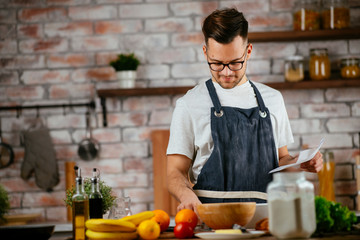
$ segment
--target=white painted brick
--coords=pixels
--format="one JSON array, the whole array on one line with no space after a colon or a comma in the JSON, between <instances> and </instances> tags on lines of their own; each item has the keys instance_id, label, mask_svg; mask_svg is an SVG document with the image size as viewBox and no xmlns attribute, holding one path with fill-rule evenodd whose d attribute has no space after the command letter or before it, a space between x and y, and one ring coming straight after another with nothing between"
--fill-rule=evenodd
<instances>
[{"instance_id":1,"label":"white painted brick","mask_svg":"<svg viewBox=\"0 0 360 240\"><path fill-rule=\"evenodd\" d=\"M60 23L45 23L44 28L44 32L47 37L59 37L57 36L64 37L82 36L89 35L93 35L92 24L91 22L73 22L67 23L62 22Z\"/></svg>"},{"instance_id":2,"label":"white painted brick","mask_svg":"<svg viewBox=\"0 0 360 240\"><path fill-rule=\"evenodd\" d=\"M55 116L49 116L47 119L47 126L52 129L72 128L85 127L85 117L82 115L68 114L64 116L63 115Z\"/></svg>"},{"instance_id":3,"label":"white painted brick","mask_svg":"<svg viewBox=\"0 0 360 240\"><path fill-rule=\"evenodd\" d=\"M45 68L45 57L46 56L37 54L38 55L18 55L15 60L16 64L15 68L19 67L23 69L32 69Z\"/></svg>"},{"instance_id":4,"label":"white painted brick","mask_svg":"<svg viewBox=\"0 0 360 240\"><path fill-rule=\"evenodd\" d=\"M145 21L145 31L148 32L184 32L192 30L194 25L192 19L190 18L168 18L164 19L150 19Z\"/></svg>"},{"instance_id":5,"label":"white painted brick","mask_svg":"<svg viewBox=\"0 0 360 240\"><path fill-rule=\"evenodd\" d=\"M344 88L336 89L332 88L327 90L326 89L325 95L326 93L326 100L331 101L341 102L346 101L356 101L360 100L360 88Z\"/></svg>"},{"instance_id":6,"label":"white painted brick","mask_svg":"<svg viewBox=\"0 0 360 240\"><path fill-rule=\"evenodd\" d=\"M57 131L50 131L50 135L54 144L69 144L73 141L71 141L71 136L69 132L65 130L61 130Z\"/></svg>"},{"instance_id":7,"label":"white painted brick","mask_svg":"<svg viewBox=\"0 0 360 240\"><path fill-rule=\"evenodd\" d=\"M111 113L107 115L108 126L111 127L121 126L122 127L141 126L146 124L148 117L146 113L138 112L129 112L125 113L121 113L111 114Z\"/></svg>"},{"instance_id":8,"label":"white painted brick","mask_svg":"<svg viewBox=\"0 0 360 240\"><path fill-rule=\"evenodd\" d=\"M260 0L256 1L248 0L236 1L232 0L234 1L220 1L220 6L221 8L228 7L236 7L239 11L247 12L245 13L252 12L268 12L270 8L269 1L265 0Z\"/></svg>"},{"instance_id":9,"label":"white painted brick","mask_svg":"<svg viewBox=\"0 0 360 240\"><path fill-rule=\"evenodd\" d=\"M172 109L166 109L168 110L163 110L155 111L151 112L149 124L151 126L166 125L170 125L172 117L173 111Z\"/></svg>"},{"instance_id":10,"label":"white painted brick","mask_svg":"<svg viewBox=\"0 0 360 240\"><path fill-rule=\"evenodd\" d=\"M169 78L170 76L170 67L167 65L162 64L154 65L148 65L150 64L146 65L139 66L137 73L138 73L138 78L153 79L162 79Z\"/></svg>"},{"instance_id":11,"label":"white painted brick","mask_svg":"<svg viewBox=\"0 0 360 240\"><path fill-rule=\"evenodd\" d=\"M132 202L136 203L153 202L154 200L154 193L152 187L151 189L143 188L140 188L136 189L129 189L124 191L126 196L128 196L130 197Z\"/></svg>"},{"instance_id":12,"label":"white painted brick","mask_svg":"<svg viewBox=\"0 0 360 240\"><path fill-rule=\"evenodd\" d=\"M71 41L71 46L73 50L78 51L86 51L107 50L113 50L117 49L118 45L118 37L116 36L93 36L89 37L81 37L73 38Z\"/></svg>"},{"instance_id":13,"label":"white painted brick","mask_svg":"<svg viewBox=\"0 0 360 240\"><path fill-rule=\"evenodd\" d=\"M169 15L168 8L166 4L134 4L128 5L124 4L119 6L119 12L120 18L146 18L161 17L165 17Z\"/></svg>"},{"instance_id":14,"label":"white painted brick","mask_svg":"<svg viewBox=\"0 0 360 240\"><path fill-rule=\"evenodd\" d=\"M107 5L109 6L103 5L101 6L80 6L70 7L69 9L69 13L68 13L70 18L76 20L84 20L93 19L91 20L100 19L109 19L117 17L117 9L113 6Z\"/></svg>"},{"instance_id":15,"label":"white painted brick","mask_svg":"<svg viewBox=\"0 0 360 240\"><path fill-rule=\"evenodd\" d=\"M307 144L310 148L314 147L318 145L320 141L320 139L324 137L325 140L323 146L321 147L325 149L328 148L341 148L352 147L352 139L350 135L348 134L315 134L311 135L304 135L302 136L302 140L303 144Z\"/></svg>"},{"instance_id":16,"label":"white painted brick","mask_svg":"<svg viewBox=\"0 0 360 240\"><path fill-rule=\"evenodd\" d=\"M148 178L147 174L143 173L124 173L122 174L117 174L113 175L109 174L103 176L102 178L106 183L108 186L113 187L122 187L120 188L129 187L146 187L148 186L148 182L147 178Z\"/></svg>"},{"instance_id":17,"label":"white painted brick","mask_svg":"<svg viewBox=\"0 0 360 240\"><path fill-rule=\"evenodd\" d=\"M323 131L323 128L321 124L320 120L314 119L296 119L294 120L290 120L291 127L293 134L315 133L319 133Z\"/></svg>"},{"instance_id":18,"label":"white painted brick","mask_svg":"<svg viewBox=\"0 0 360 240\"><path fill-rule=\"evenodd\" d=\"M148 147L146 142L128 142L126 143L120 143L106 144L102 144L101 147L100 157L103 158L107 158L138 157L144 157L148 156Z\"/></svg>"},{"instance_id":19,"label":"white painted brick","mask_svg":"<svg viewBox=\"0 0 360 240\"><path fill-rule=\"evenodd\" d=\"M286 107L287 112L289 119L296 119L300 117L300 111L298 106L297 105L287 104Z\"/></svg>"},{"instance_id":20,"label":"white painted brick","mask_svg":"<svg viewBox=\"0 0 360 240\"><path fill-rule=\"evenodd\" d=\"M50 222L66 222L67 220L67 214L66 207L49 207L45 209L46 213L46 220ZM65 197L66 196L62 197L65 198Z\"/></svg>"},{"instance_id":21,"label":"white painted brick","mask_svg":"<svg viewBox=\"0 0 360 240\"><path fill-rule=\"evenodd\" d=\"M352 180L354 176L353 175L353 168L351 164L341 165L337 164L335 167L335 174L334 179L339 180Z\"/></svg>"},{"instance_id":22,"label":"white painted brick","mask_svg":"<svg viewBox=\"0 0 360 240\"><path fill-rule=\"evenodd\" d=\"M39 53L56 52L63 52L67 51L69 47L67 39L51 38L53 39L40 40L36 39L20 40L19 43L19 51L22 53L34 53L41 52Z\"/></svg>"},{"instance_id":23,"label":"white painted brick","mask_svg":"<svg viewBox=\"0 0 360 240\"><path fill-rule=\"evenodd\" d=\"M193 49L191 48L178 48L174 49L170 48L168 49L156 50L147 52L146 56L146 60L150 63L152 64L167 63L171 63L190 62L194 62L195 60L195 53Z\"/></svg>"},{"instance_id":24,"label":"white painted brick","mask_svg":"<svg viewBox=\"0 0 360 240\"><path fill-rule=\"evenodd\" d=\"M172 3L170 4L170 8L175 15L178 16L188 16L199 15L201 16L210 14L210 13L218 8L218 4L217 1L206 1L202 2L194 1L192 2L188 2Z\"/></svg>"},{"instance_id":25,"label":"white painted brick","mask_svg":"<svg viewBox=\"0 0 360 240\"><path fill-rule=\"evenodd\" d=\"M18 72L13 71L1 70L0 73L0 81L1 85L15 85L19 84L19 79Z\"/></svg>"},{"instance_id":26,"label":"white painted brick","mask_svg":"<svg viewBox=\"0 0 360 240\"><path fill-rule=\"evenodd\" d=\"M326 125L329 130L329 132L358 132L360 128L360 123L359 118L331 118L333 119L329 119Z\"/></svg>"},{"instance_id":27,"label":"white painted brick","mask_svg":"<svg viewBox=\"0 0 360 240\"><path fill-rule=\"evenodd\" d=\"M280 82L284 82L284 78L283 74L279 75L271 74L248 74L248 70L247 72L247 75L250 80L253 81L263 83L269 83Z\"/></svg>"},{"instance_id":28,"label":"white painted brick","mask_svg":"<svg viewBox=\"0 0 360 240\"><path fill-rule=\"evenodd\" d=\"M349 40L349 49L351 54L360 54L360 40Z\"/></svg>"},{"instance_id":29,"label":"white painted brick","mask_svg":"<svg viewBox=\"0 0 360 240\"><path fill-rule=\"evenodd\" d=\"M268 60L254 60L250 59L247 64L247 66L246 73L250 75L255 74L269 74L271 70L270 63L270 61Z\"/></svg>"},{"instance_id":30,"label":"white painted brick","mask_svg":"<svg viewBox=\"0 0 360 240\"><path fill-rule=\"evenodd\" d=\"M166 48L168 45L168 36L165 34L137 34L133 35L129 35L121 36L119 38L119 48L122 49L143 50L152 50Z\"/></svg>"},{"instance_id":31,"label":"white painted brick","mask_svg":"<svg viewBox=\"0 0 360 240\"><path fill-rule=\"evenodd\" d=\"M281 92L283 96L286 105L289 104L297 104L316 103L320 103L324 102L323 91L324 90L318 90L314 89L316 90L295 90L297 91L289 90L282 90Z\"/></svg>"},{"instance_id":32,"label":"white painted brick","mask_svg":"<svg viewBox=\"0 0 360 240\"><path fill-rule=\"evenodd\" d=\"M0 39L0 54L13 54L17 53L17 42L12 39L4 39L6 40Z\"/></svg>"},{"instance_id":33,"label":"white painted brick","mask_svg":"<svg viewBox=\"0 0 360 240\"><path fill-rule=\"evenodd\" d=\"M296 45L293 43L253 43L253 48L251 56L251 59L261 59L278 58L282 59L295 54L296 52Z\"/></svg>"},{"instance_id":34,"label":"white painted brick","mask_svg":"<svg viewBox=\"0 0 360 240\"><path fill-rule=\"evenodd\" d=\"M171 70L171 75L176 78L181 78L192 77L192 78L196 77L200 77L209 78L210 76L210 72L209 68L206 64L200 63L194 63L190 64L174 64Z\"/></svg>"},{"instance_id":35,"label":"white painted brick","mask_svg":"<svg viewBox=\"0 0 360 240\"><path fill-rule=\"evenodd\" d=\"M152 171L153 163L152 165L153 161L152 157L150 158L139 158L129 157L131 158L126 158L124 161L124 171L129 172L142 172L151 173Z\"/></svg>"},{"instance_id":36,"label":"white painted brick","mask_svg":"<svg viewBox=\"0 0 360 240\"><path fill-rule=\"evenodd\" d=\"M308 41L303 42L299 42L297 46L298 54L303 55L301 56L309 57L310 53L310 49L315 48L327 48L329 56L332 56L340 54L346 54L347 52L347 42L344 40L339 40L335 41L316 41L306 42Z\"/></svg>"},{"instance_id":37,"label":"white painted brick","mask_svg":"<svg viewBox=\"0 0 360 240\"><path fill-rule=\"evenodd\" d=\"M28 85L37 84L41 84L48 83L46 84L64 83L69 82L70 78L70 71L66 70L57 70L53 71L45 70L39 70L37 71L24 71L20 79L26 84Z\"/></svg>"},{"instance_id":38,"label":"white painted brick","mask_svg":"<svg viewBox=\"0 0 360 240\"><path fill-rule=\"evenodd\" d=\"M150 136L151 132L153 129L146 127L139 127L135 128L125 128L123 131L123 137L125 142L136 141L142 141L150 139Z\"/></svg>"},{"instance_id":39,"label":"white painted brick","mask_svg":"<svg viewBox=\"0 0 360 240\"><path fill-rule=\"evenodd\" d=\"M360 116L360 102L357 102L353 103L353 104L351 108L352 116Z\"/></svg>"},{"instance_id":40,"label":"white painted brick","mask_svg":"<svg viewBox=\"0 0 360 240\"><path fill-rule=\"evenodd\" d=\"M158 109L165 109L169 107L171 103L169 97L165 96L151 96L149 97L132 97L125 100L124 101L123 105L124 111L152 111Z\"/></svg>"},{"instance_id":41,"label":"white painted brick","mask_svg":"<svg viewBox=\"0 0 360 240\"><path fill-rule=\"evenodd\" d=\"M294 135L294 143L290 144L287 146L289 150L296 150L300 149L300 145L301 139L300 141L300 136ZM298 153L298 152L299 151L295 152Z\"/></svg>"},{"instance_id":42,"label":"white painted brick","mask_svg":"<svg viewBox=\"0 0 360 240\"><path fill-rule=\"evenodd\" d=\"M350 115L350 111L349 107L345 104L330 104L325 103L321 104L304 104L300 106L302 116L306 118L318 118L337 117L341 117L348 116Z\"/></svg>"},{"instance_id":43,"label":"white painted brick","mask_svg":"<svg viewBox=\"0 0 360 240\"><path fill-rule=\"evenodd\" d=\"M174 47L178 47L195 46L199 48L201 48L203 43L204 43L204 38L202 33L196 32L191 32L189 33L177 33L172 35L171 41L171 45Z\"/></svg>"}]
</instances>

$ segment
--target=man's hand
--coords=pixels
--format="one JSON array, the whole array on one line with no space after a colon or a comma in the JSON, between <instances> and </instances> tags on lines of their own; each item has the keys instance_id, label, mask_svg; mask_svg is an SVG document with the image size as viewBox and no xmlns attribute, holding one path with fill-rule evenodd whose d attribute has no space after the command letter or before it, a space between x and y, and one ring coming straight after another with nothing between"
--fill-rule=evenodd
<instances>
[{"instance_id":1,"label":"man's hand","mask_svg":"<svg viewBox=\"0 0 360 240\"><path fill-rule=\"evenodd\" d=\"M310 160L301 164L300 167L303 170L308 172L312 172L315 173L320 172L323 166L323 158L321 153L319 152L317 152L315 156Z\"/></svg>"},{"instance_id":2,"label":"man's hand","mask_svg":"<svg viewBox=\"0 0 360 240\"><path fill-rule=\"evenodd\" d=\"M201 204L200 200L198 198L194 192L191 193L187 195L189 196L182 196L181 198L183 199L179 205L178 204L177 211L179 211L183 209L190 209L196 212L197 213L196 205Z\"/></svg>"}]
</instances>

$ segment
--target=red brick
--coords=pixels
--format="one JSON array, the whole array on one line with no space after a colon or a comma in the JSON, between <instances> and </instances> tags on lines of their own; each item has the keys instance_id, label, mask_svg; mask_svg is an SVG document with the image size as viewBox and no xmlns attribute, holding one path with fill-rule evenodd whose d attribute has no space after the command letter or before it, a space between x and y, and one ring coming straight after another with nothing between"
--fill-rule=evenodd
<instances>
[{"instance_id":1,"label":"red brick","mask_svg":"<svg viewBox=\"0 0 360 240\"><path fill-rule=\"evenodd\" d=\"M66 5L64 6L73 5L79 5L88 4L92 1L90 0L46 0L46 4L49 5Z\"/></svg>"},{"instance_id":2,"label":"red brick","mask_svg":"<svg viewBox=\"0 0 360 240\"><path fill-rule=\"evenodd\" d=\"M357 193L356 182L357 181L336 181L335 184L335 194L338 195L354 195Z\"/></svg>"},{"instance_id":3,"label":"red brick","mask_svg":"<svg viewBox=\"0 0 360 240\"><path fill-rule=\"evenodd\" d=\"M270 9L273 11L292 11L295 5L296 1L297 0L272 0L270 4Z\"/></svg>"},{"instance_id":4,"label":"red brick","mask_svg":"<svg viewBox=\"0 0 360 240\"><path fill-rule=\"evenodd\" d=\"M257 29L269 29L273 28L284 29L292 29L292 15L293 14L284 12L278 13L265 13L261 12L263 13L254 13L248 14L245 16L247 19L251 27L249 31L253 31Z\"/></svg>"},{"instance_id":5,"label":"red brick","mask_svg":"<svg viewBox=\"0 0 360 240\"><path fill-rule=\"evenodd\" d=\"M114 36L94 36L90 37L79 37L75 39L73 39L71 46L76 51L85 51L106 50L114 50L118 48L118 37Z\"/></svg>"},{"instance_id":6,"label":"red brick","mask_svg":"<svg viewBox=\"0 0 360 240\"><path fill-rule=\"evenodd\" d=\"M10 0L12 1L8 1L9 6L16 7L24 7L35 6L39 6L41 5L41 1L35 0Z\"/></svg>"},{"instance_id":7,"label":"red brick","mask_svg":"<svg viewBox=\"0 0 360 240\"><path fill-rule=\"evenodd\" d=\"M53 192L49 193L45 192L41 192L37 193L26 193L24 194L23 203L23 207L39 207L56 206L60 206L64 205L63 198L65 197L65 193L63 192Z\"/></svg>"},{"instance_id":8,"label":"red brick","mask_svg":"<svg viewBox=\"0 0 360 240\"><path fill-rule=\"evenodd\" d=\"M334 179L339 180L352 180L353 178L353 169L351 164L344 165L340 165L338 163L335 167L335 174Z\"/></svg>"},{"instance_id":9,"label":"red brick","mask_svg":"<svg viewBox=\"0 0 360 240\"><path fill-rule=\"evenodd\" d=\"M107 19L116 18L117 16L117 11L115 7L113 6L99 5L101 6L78 6L70 7L69 10L69 16L70 18L75 20L84 19Z\"/></svg>"},{"instance_id":10,"label":"red brick","mask_svg":"<svg viewBox=\"0 0 360 240\"><path fill-rule=\"evenodd\" d=\"M356 210L354 198L353 198L349 196L336 196L336 202L339 202L342 206L346 206L350 209L348 210Z\"/></svg>"},{"instance_id":11,"label":"red brick","mask_svg":"<svg viewBox=\"0 0 360 240\"><path fill-rule=\"evenodd\" d=\"M122 143L102 144L101 147L100 157L103 158L110 158L129 157L143 157L147 156L148 153L147 144L143 142L135 142L133 143Z\"/></svg>"},{"instance_id":12,"label":"red brick","mask_svg":"<svg viewBox=\"0 0 360 240\"><path fill-rule=\"evenodd\" d=\"M22 192L38 190L37 186L36 186L34 181L33 178L28 181L27 182L20 178L20 176L16 178L6 178L1 180L1 183L7 192L11 193L14 192Z\"/></svg>"},{"instance_id":13,"label":"red brick","mask_svg":"<svg viewBox=\"0 0 360 240\"><path fill-rule=\"evenodd\" d=\"M1 72L0 73L0 83L3 85L15 85L19 83L19 78L18 73L14 71L14 72L7 71L3 71Z\"/></svg>"},{"instance_id":14,"label":"red brick","mask_svg":"<svg viewBox=\"0 0 360 240\"><path fill-rule=\"evenodd\" d=\"M144 174L138 173L125 173L121 174L117 174L113 175L108 174L102 177L103 180L111 187L115 187L120 186L124 188L125 187L144 187L148 186L147 175L148 174L142 173Z\"/></svg>"},{"instance_id":15,"label":"red brick","mask_svg":"<svg viewBox=\"0 0 360 240\"><path fill-rule=\"evenodd\" d=\"M93 138L102 143L119 142L121 137L120 134L120 129L106 128L95 128L94 130L94 126L93 126L92 133ZM80 130L73 133L74 139L76 142L80 142L82 139L86 138L86 134L88 134L85 129L80 131ZM94 125L95 125L94 121L92 121L92 125Z\"/></svg>"},{"instance_id":16,"label":"red brick","mask_svg":"<svg viewBox=\"0 0 360 240\"><path fill-rule=\"evenodd\" d=\"M65 207L48 207L45 209L46 213L46 221L51 222L67 222L67 212ZM66 197L64 195L64 197L62 199Z\"/></svg>"},{"instance_id":17,"label":"red brick","mask_svg":"<svg viewBox=\"0 0 360 240\"><path fill-rule=\"evenodd\" d=\"M100 68L94 68L87 71L85 77L88 79L98 81L107 81L114 80L116 79L116 75L114 69L111 67L104 67Z\"/></svg>"},{"instance_id":18,"label":"red brick","mask_svg":"<svg viewBox=\"0 0 360 240\"><path fill-rule=\"evenodd\" d=\"M170 8L175 15L178 16L182 16L203 15L207 15L218 8L219 6L217 1L211 1L201 2L197 1L199 2L194 2L176 3L172 3L170 4Z\"/></svg>"},{"instance_id":19,"label":"red brick","mask_svg":"<svg viewBox=\"0 0 360 240\"><path fill-rule=\"evenodd\" d=\"M78 146L55 146L56 158L62 160L60 159L66 160L79 159L77 152L78 150Z\"/></svg>"},{"instance_id":20,"label":"red brick","mask_svg":"<svg viewBox=\"0 0 360 240\"><path fill-rule=\"evenodd\" d=\"M160 3L148 4L143 3L141 4L124 4L119 6L119 14L121 18L147 18L160 17L164 17L168 16L169 12L168 11L168 6L165 4Z\"/></svg>"},{"instance_id":21,"label":"red brick","mask_svg":"<svg viewBox=\"0 0 360 240\"><path fill-rule=\"evenodd\" d=\"M96 161L91 163L91 165L81 165L81 169L88 173L87 175L92 175L92 171L94 167L99 169L101 174L100 178L101 177L108 174L114 174L121 173L123 172L122 161L118 159L101 159L101 161ZM101 152L101 147L100 150Z\"/></svg>"},{"instance_id":22,"label":"red brick","mask_svg":"<svg viewBox=\"0 0 360 240\"><path fill-rule=\"evenodd\" d=\"M68 50L68 43L66 39L52 38L54 39L34 40L32 39L28 40L24 40L20 41L19 46L20 52L24 53L45 52L62 52Z\"/></svg>"},{"instance_id":23,"label":"red brick","mask_svg":"<svg viewBox=\"0 0 360 240\"><path fill-rule=\"evenodd\" d=\"M70 72L67 70L56 70L52 71L46 70L41 70L37 71L26 71L22 74L21 79L26 85L37 84L58 83L65 83L69 82L70 78Z\"/></svg>"},{"instance_id":24,"label":"red brick","mask_svg":"<svg viewBox=\"0 0 360 240\"><path fill-rule=\"evenodd\" d=\"M76 85L72 85L71 87L68 85L54 85L49 88L49 95L50 99L56 99L77 98L89 98L93 97L95 92L94 87L92 84L78 84Z\"/></svg>"},{"instance_id":25,"label":"red brick","mask_svg":"<svg viewBox=\"0 0 360 240\"><path fill-rule=\"evenodd\" d=\"M108 125L110 127L119 126L123 127L136 126L141 126L145 124L147 120L147 114L138 112L130 112L128 113L110 113L107 115Z\"/></svg>"},{"instance_id":26,"label":"red brick","mask_svg":"<svg viewBox=\"0 0 360 240\"><path fill-rule=\"evenodd\" d=\"M42 28L40 24L31 24L27 25L21 24L23 25L18 25L18 37L21 38L38 38L43 37L43 33Z\"/></svg>"},{"instance_id":27,"label":"red brick","mask_svg":"<svg viewBox=\"0 0 360 240\"><path fill-rule=\"evenodd\" d=\"M170 105L170 98L166 96L155 96L153 97L139 97L141 98L133 97L129 98L125 100L124 101L123 106L125 111L151 111L157 109L168 108Z\"/></svg>"},{"instance_id":28,"label":"red brick","mask_svg":"<svg viewBox=\"0 0 360 240\"><path fill-rule=\"evenodd\" d=\"M335 150L331 150L334 154L334 161L337 163L351 163L355 164L356 160L355 159L357 154L359 153L357 149L333 149Z\"/></svg>"},{"instance_id":29,"label":"red brick","mask_svg":"<svg viewBox=\"0 0 360 240\"><path fill-rule=\"evenodd\" d=\"M6 39L4 40L0 39L0 54L12 54L17 53L16 45L16 41L12 39Z\"/></svg>"},{"instance_id":30,"label":"red brick","mask_svg":"<svg viewBox=\"0 0 360 240\"><path fill-rule=\"evenodd\" d=\"M49 68L68 67L77 67L90 66L94 64L94 60L93 55L86 54L82 54L78 53L80 54L52 54L48 56L47 60L47 64Z\"/></svg>"},{"instance_id":31,"label":"red brick","mask_svg":"<svg viewBox=\"0 0 360 240\"><path fill-rule=\"evenodd\" d=\"M16 66L12 67L16 69L19 65L20 66L24 69L32 69L45 68L45 57L46 56L37 54L38 55L17 55L15 61L15 65Z\"/></svg>"},{"instance_id":32,"label":"red brick","mask_svg":"<svg viewBox=\"0 0 360 240\"><path fill-rule=\"evenodd\" d=\"M142 30L142 25L141 21L137 20L117 20L115 21L99 21L95 23L95 33L98 34L108 34L121 33L125 33L138 32Z\"/></svg>"},{"instance_id":33,"label":"red brick","mask_svg":"<svg viewBox=\"0 0 360 240\"><path fill-rule=\"evenodd\" d=\"M174 34L172 38L172 45L175 47L189 46L196 45L200 45L204 43L204 39L202 33L196 32L198 33L184 33Z\"/></svg>"},{"instance_id":34,"label":"red brick","mask_svg":"<svg viewBox=\"0 0 360 240\"><path fill-rule=\"evenodd\" d=\"M124 171L129 172L152 172L152 159L150 158L136 158L132 157L124 160Z\"/></svg>"},{"instance_id":35,"label":"red brick","mask_svg":"<svg viewBox=\"0 0 360 240\"><path fill-rule=\"evenodd\" d=\"M9 197L10 205L11 208L21 208L21 205L22 193L8 193Z\"/></svg>"},{"instance_id":36,"label":"red brick","mask_svg":"<svg viewBox=\"0 0 360 240\"><path fill-rule=\"evenodd\" d=\"M11 99L22 99L26 100L35 99L39 99L43 98L44 92L44 88L40 86L20 86L16 87L12 87L7 89L6 92L8 98Z\"/></svg>"},{"instance_id":37,"label":"red brick","mask_svg":"<svg viewBox=\"0 0 360 240\"><path fill-rule=\"evenodd\" d=\"M110 62L116 59L118 54L113 52L99 52L97 53L96 54L96 64L99 65L109 65Z\"/></svg>"},{"instance_id":38,"label":"red brick","mask_svg":"<svg viewBox=\"0 0 360 240\"><path fill-rule=\"evenodd\" d=\"M154 193L152 187L151 189L145 188L138 188L134 189L130 189L125 191L125 195L130 197L132 203L152 202L154 201Z\"/></svg>"},{"instance_id":39,"label":"red brick","mask_svg":"<svg viewBox=\"0 0 360 240\"><path fill-rule=\"evenodd\" d=\"M27 8L21 9L18 13L19 20L25 22L31 22L46 21L50 21L65 20L67 16L67 12L65 8L50 7L48 8Z\"/></svg>"},{"instance_id":40,"label":"red brick","mask_svg":"<svg viewBox=\"0 0 360 240\"><path fill-rule=\"evenodd\" d=\"M65 115L57 115L49 116L47 119L47 125L50 129L54 129L73 128L77 128L81 127L84 128L85 126L85 117L84 115L76 114L67 114Z\"/></svg>"},{"instance_id":41,"label":"red brick","mask_svg":"<svg viewBox=\"0 0 360 240\"><path fill-rule=\"evenodd\" d=\"M49 23L45 24L44 29L45 35L49 37L56 37L58 36L63 37L80 36L93 35L92 24L91 22L70 22L68 23Z\"/></svg>"}]
</instances>

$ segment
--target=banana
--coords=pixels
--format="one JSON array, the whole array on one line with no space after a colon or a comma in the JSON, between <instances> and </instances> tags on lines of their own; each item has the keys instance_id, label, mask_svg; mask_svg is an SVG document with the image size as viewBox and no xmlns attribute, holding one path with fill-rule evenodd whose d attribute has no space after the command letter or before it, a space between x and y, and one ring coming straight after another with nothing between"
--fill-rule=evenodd
<instances>
[{"instance_id":1,"label":"banana","mask_svg":"<svg viewBox=\"0 0 360 240\"><path fill-rule=\"evenodd\" d=\"M128 221L133 223L137 226L143 221L149 219L150 219L155 215L153 211L144 211L133 215L127 216L126 216L120 219L123 220Z\"/></svg>"},{"instance_id":2,"label":"banana","mask_svg":"<svg viewBox=\"0 0 360 240\"><path fill-rule=\"evenodd\" d=\"M118 232L132 232L136 231L136 227L134 223L131 222L118 219L88 219L85 224L86 228L92 230L92 231L103 232L113 232L111 231Z\"/></svg>"},{"instance_id":3,"label":"banana","mask_svg":"<svg viewBox=\"0 0 360 240\"><path fill-rule=\"evenodd\" d=\"M87 230L86 231L86 235L89 239L94 240L100 239L107 240L112 240L131 239L137 239L138 235L139 234L135 231L136 232L97 232L89 229Z\"/></svg>"}]
</instances>

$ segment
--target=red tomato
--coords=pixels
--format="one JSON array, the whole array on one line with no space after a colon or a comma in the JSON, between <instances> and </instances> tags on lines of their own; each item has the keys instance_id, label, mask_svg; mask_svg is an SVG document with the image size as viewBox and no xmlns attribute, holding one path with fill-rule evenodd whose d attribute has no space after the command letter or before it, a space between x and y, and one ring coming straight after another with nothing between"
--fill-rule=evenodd
<instances>
[{"instance_id":1,"label":"red tomato","mask_svg":"<svg viewBox=\"0 0 360 240\"><path fill-rule=\"evenodd\" d=\"M194 233L193 228L192 228L190 223L185 222L181 222L177 224L176 225L174 228L174 233L175 237L181 239L185 238L189 238L193 237Z\"/></svg>"}]
</instances>

